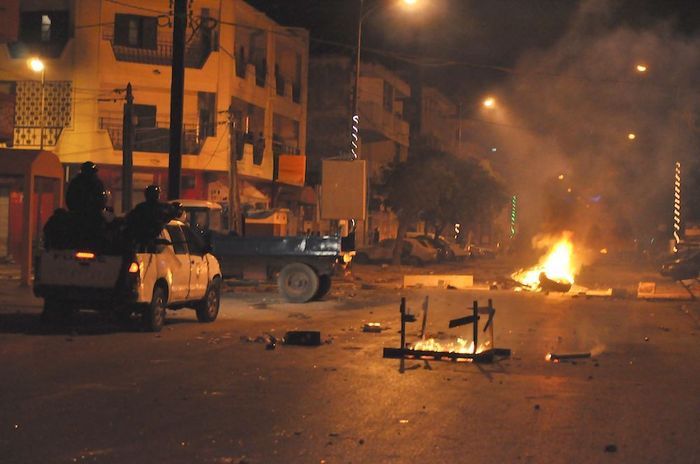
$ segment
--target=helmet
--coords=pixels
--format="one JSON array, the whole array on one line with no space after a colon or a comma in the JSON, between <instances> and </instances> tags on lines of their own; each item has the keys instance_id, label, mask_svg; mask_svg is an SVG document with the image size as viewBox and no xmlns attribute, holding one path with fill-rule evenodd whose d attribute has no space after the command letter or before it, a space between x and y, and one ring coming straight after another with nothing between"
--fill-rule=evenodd
<instances>
[{"instance_id":1,"label":"helmet","mask_svg":"<svg viewBox=\"0 0 700 464\"><path fill-rule=\"evenodd\" d=\"M82 163L81 167L80 172L86 174L92 173L96 173L97 172L97 168L96 164L90 161L85 161L87 162Z\"/></svg>"},{"instance_id":2,"label":"helmet","mask_svg":"<svg viewBox=\"0 0 700 464\"><path fill-rule=\"evenodd\" d=\"M157 185L148 185L150 186L146 187L145 192L144 191L146 201L158 201L160 198L160 187Z\"/></svg>"}]
</instances>

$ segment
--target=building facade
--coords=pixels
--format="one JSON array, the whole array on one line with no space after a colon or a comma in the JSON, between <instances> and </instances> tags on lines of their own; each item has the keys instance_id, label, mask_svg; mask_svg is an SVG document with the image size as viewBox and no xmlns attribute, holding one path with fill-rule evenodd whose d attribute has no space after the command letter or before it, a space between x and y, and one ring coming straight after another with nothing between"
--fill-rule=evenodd
<instances>
[{"instance_id":1,"label":"building facade","mask_svg":"<svg viewBox=\"0 0 700 464\"><path fill-rule=\"evenodd\" d=\"M378 233L380 239L396 235L397 221L393 214L382 207L372 187L381 180L382 169L394 160L404 160L408 157L409 137L409 124L405 116L404 106L411 93L409 85L396 74L379 64L362 62L359 86L360 146L360 157L366 161L369 181L367 223L360 221L357 228L357 243L361 245L371 243ZM317 178L323 158L348 157L350 152L351 129L350 125L353 65L349 56L325 55L311 58L309 76L310 89L309 100L309 138L308 153L310 174ZM325 228L331 227L324 223Z\"/></svg>"},{"instance_id":2,"label":"building facade","mask_svg":"<svg viewBox=\"0 0 700 464\"><path fill-rule=\"evenodd\" d=\"M140 202L144 186L155 183L166 189L169 144L170 100L173 17L169 0L114 1L104 0L34 0L20 3L18 39L0 46L0 144L21 149L37 149L41 145L57 154L65 168L66 182L76 173L80 164L88 159L98 164L101 176L111 191L116 212L121 212L123 112L127 83L132 85L134 102L133 199ZM227 203L231 159L236 159L242 203L245 208L297 207L305 176L308 51L308 31L283 27L241 0L194 0L189 3L185 71L182 177L181 196ZM38 56L45 64L44 77L28 68L27 59ZM0 201L11 193L0 186Z\"/></svg>"}]
</instances>

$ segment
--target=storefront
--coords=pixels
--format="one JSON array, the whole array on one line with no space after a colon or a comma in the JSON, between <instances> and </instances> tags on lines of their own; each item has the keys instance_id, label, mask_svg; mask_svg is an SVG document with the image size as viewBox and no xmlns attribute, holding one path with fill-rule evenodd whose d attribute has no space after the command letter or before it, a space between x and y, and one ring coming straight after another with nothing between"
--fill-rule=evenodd
<instances>
[{"instance_id":1,"label":"storefront","mask_svg":"<svg viewBox=\"0 0 700 464\"><path fill-rule=\"evenodd\" d=\"M63 205L63 179L64 171L58 158L53 152L34 150L0 149L0 256L21 263L21 283L28 286L31 281L31 266L33 251L39 243L44 225L55 209Z\"/></svg>"}]
</instances>

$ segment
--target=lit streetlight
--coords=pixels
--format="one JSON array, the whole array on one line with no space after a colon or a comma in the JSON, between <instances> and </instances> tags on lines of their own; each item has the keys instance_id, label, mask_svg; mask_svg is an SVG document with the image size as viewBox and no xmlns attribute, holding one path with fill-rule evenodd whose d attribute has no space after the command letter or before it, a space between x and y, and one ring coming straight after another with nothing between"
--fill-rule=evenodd
<instances>
[{"instance_id":1,"label":"lit streetlight","mask_svg":"<svg viewBox=\"0 0 700 464\"><path fill-rule=\"evenodd\" d=\"M630 140L635 140L636 138L636 134L634 133L628 133L627 138Z\"/></svg>"},{"instance_id":2,"label":"lit streetlight","mask_svg":"<svg viewBox=\"0 0 700 464\"><path fill-rule=\"evenodd\" d=\"M636 67L636 71L639 73L645 73L648 69L647 65L643 64L637 64Z\"/></svg>"},{"instance_id":3,"label":"lit streetlight","mask_svg":"<svg viewBox=\"0 0 700 464\"><path fill-rule=\"evenodd\" d=\"M355 76L352 103L352 127L351 150L353 159L357 159L359 155L359 90L361 63L362 30L364 22L370 15L381 7L386 6L386 2L379 1L365 11L364 6L365 0L359 0L359 17L357 27L357 42L355 52ZM418 3L418 0L401 0L402 3L408 6L413 6Z\"/></svg>"},{"instance_id":4,"label":"lit streetlight","mask_svg":"<svg viewBox=\"0 0 700 464\"><path fill-rule=\"evenodd\" d=\"M45 65L41 59L34 57L29 60L28 63L29 68L34 72L41 73L41 83L40 124L41 124L40 131L40 150L43 150L44 146L44 139L45 117L45 102L44 104L45 96Z\"/></svg>"},{"instance_id":5,"label":"lit streetlight","mask_svg":"<svg viewBox=\"0 0 700 464\"><path fill-rule=\"evenodd\" d=\"M482 102L483 106L490 109L495 107L496 102L494 98L492 97L488 97Z\"/></svg>"}]
</instances>

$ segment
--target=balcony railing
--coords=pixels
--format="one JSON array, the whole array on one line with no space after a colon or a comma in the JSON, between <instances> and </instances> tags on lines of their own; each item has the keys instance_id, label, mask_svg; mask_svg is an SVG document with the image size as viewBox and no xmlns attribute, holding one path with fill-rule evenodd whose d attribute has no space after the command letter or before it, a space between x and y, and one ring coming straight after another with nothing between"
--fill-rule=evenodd
<instances>
[{"instance_id":1,"label":"balcony railing","mask_svg":"<svg viewBox=\"0 0 700 464\"><path fill-rule=\"evenodd\" d=\"M169 122L157 122L155 127L134 127L134 143L133 150L136 151L158 153L168 153L170 147ZM197 124L189 124L185 123L183 129L182 150L183 154L199 154L206 138L204 134L209 133ZM123 149L123 121L119 118L101 117L99 121L101 129L107 130L113 145L114 149L119 150Z\"/></svg>"},{"instance_id":2,"label":"balcony railing","mask_svg":"<svg viewBox=\"0 0 700 464\"><path fill-rule=\"evenodd\" d=\"M17 147L29 147L33 146L40 147L42 128L35 126L14 126L13 145ZM44 126L43 131L44 147L55 147L64 127L60 126Z\"/></svg>"},{"instance_id":3,"label":"balcony railing","mask_svg":"<svg viewBox=\"0 0 700 464\"><path fill-rule=\"evenodd\" d=\"M122 61L155 65L171 66L173 50L172 41L160 36L158 38L156 48L146 48L134 47L115 43L114 38L114 31L110 29L105 29L103 33L103 39L110 42L115 56L118 61ZM203 67L212 51L212 46L211 39L197 32L188 42L185 51L185 67L200 69Z\"/></svg>"},{"instance_id":4,"label":"balcony railing","mask_svg":"<svg viewBox=\"0 0 700 464\"><path fill-rule=\"evenodd\" d=\"M273 179L279 179L279 167L280 163L279 160L281 155L299 155L300 151L298 147L294 146L287 145L282 142L277 141L273 141L272 147L273 157Z\"/></svg>"}]
</instances>

